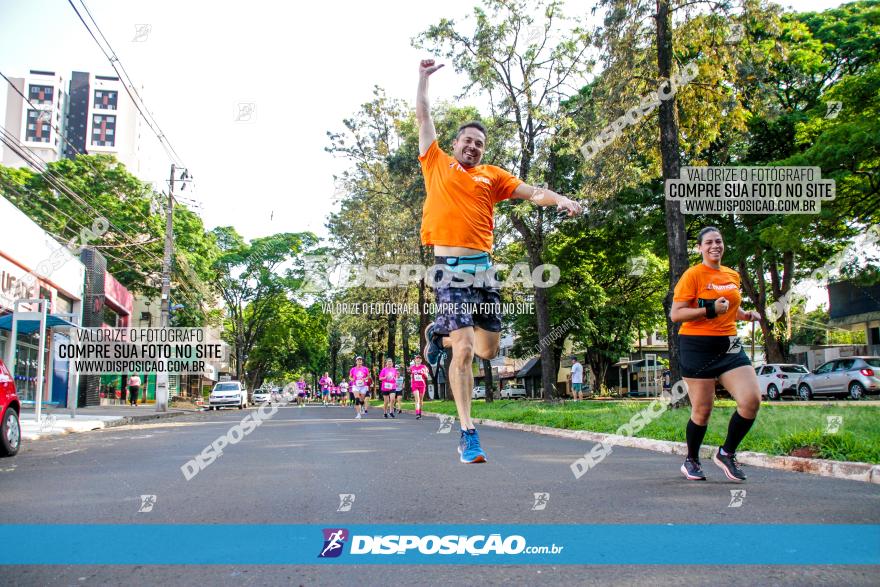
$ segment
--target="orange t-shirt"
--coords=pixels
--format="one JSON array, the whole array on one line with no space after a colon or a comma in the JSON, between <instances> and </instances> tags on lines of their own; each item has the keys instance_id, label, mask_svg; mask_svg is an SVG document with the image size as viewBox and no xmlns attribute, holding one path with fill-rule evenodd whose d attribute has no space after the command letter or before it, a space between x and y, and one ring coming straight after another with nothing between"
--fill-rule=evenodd
<instances>
[{"instance_id":1,"label":"orange t-shirt","mask_svg":"<svg viewBox=\"0 0 880 587\"><path fill-rule=\"evenodd\" d=\"M468 169L461 166L455 158L442 151L435 140L424 155L419 157L426 186L426 198L423 209L421 232L421 240L424 245L460 246L488 252L492 251L494 222L494 204L511 197L522 181L503 169L490 165L481 165Z\"/></svg>"},{"instance_id":2,"label":"orange t-shirt","mask_svg":"<svg viewBox=\"0 0 880 587\"><path fill-rule=\"evenodd\" d=\"M729 302L729 308L727 312L712 319L703 318L683 323L678 333L684 335L727 336L737 335L736 322L737 311L742 301L740 290L741 279L737 272L727 267L723 266L716 270L702 263L687 269L678 282L674 290L674 302L689 302L692 309L698 307L698 298L714 300L724 296Z\"/></svg>"}]
</instances>

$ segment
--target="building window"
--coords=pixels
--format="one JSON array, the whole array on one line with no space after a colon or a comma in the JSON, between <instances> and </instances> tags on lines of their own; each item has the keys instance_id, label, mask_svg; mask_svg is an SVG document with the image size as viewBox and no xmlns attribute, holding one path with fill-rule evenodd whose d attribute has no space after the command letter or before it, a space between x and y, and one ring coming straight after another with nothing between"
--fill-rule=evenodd
<instances>
[{"instance_id":1,"label":"building window","mask_svg":"<svg viewBox=\"0 0 880 587\"><path fill-rule=\"evenodd\" d=\"M51 105L53 101L54 88L53 86L33 85L29 85L29 100L35 104L46 104Z\"/></svg>"},{"instance_id":2,"label":"building window","mask_svg":"<svg viewBox=\"0 0 880 587\"><path fill-rule=\"evenodd\" d=\"M100 90L95 90L94 95L94 108L104 110L117 110L118 91Z\"/></svg>"},{"instance_id":3,"label":"building window","mask_svg":"<svg viewBox=\"0 0 880 587\"><path fill-rule=\"evenodd\" d=\"M28 109L27 114L26 141L32 142L49 143L51 120L51 111Z\"/></svg>"},{"instance_id":4,"label":"building window","mask_svg":"<svg viewBox=\"0 0 880 587\"><path fill-rule=\"evenodd\" d=\"M102 311L102 320L104 324L110 327L117 327L119 318L115 311L111 308L104 304Z\"/></svg>"},{"instance_id":5,"label":"building window","mask_svg":"<svg viewBox=\"0 0 880 587\"><path fill-rule=\"evenodd\" d=\"M92 128L92 139L91 144L94 146L115 147L115 134L116 116L110 115L93 115Z\"/></svg>"}]
</instances>

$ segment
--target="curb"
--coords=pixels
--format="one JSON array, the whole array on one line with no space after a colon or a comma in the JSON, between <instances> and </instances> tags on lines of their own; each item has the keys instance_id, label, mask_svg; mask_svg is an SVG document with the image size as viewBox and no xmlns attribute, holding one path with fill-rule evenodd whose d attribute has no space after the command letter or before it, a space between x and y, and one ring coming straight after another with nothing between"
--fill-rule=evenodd
<instances>
[{"instance_id":1,"label":"curb","mask_svg":"<svg viewBox=\"0 0 880 587\"><path fill-rule=\"evenodd\" d=\"M744 464L765 468L812 474L827 477L880 484L880 466L868 463L837 461L788 456L781 456L746 451L737 453L737 459ZM687 447L685 443L578 430L571 430L477 418L473 418L473 422L490 427L527 432L568 439L593 442L652 451L683 456L687 456ZM701 449L701 456L709 459L717 448L705 444ZM423 411L422 416L442 417L450 415ZM403 410L407 413L414 413L414 410Z\"/></svg>"},{"instance_id":2,"label":"curb","mask_svg":"<svg viewBox=\"0 0 880 587\"><path fill-rule=\"evenodd\" d=\"M35 434L22 435L22 440L26 440L30 442L66 436L72 434L76 434L98 430L136 424L153 420L158 420L180 416L189 412L168 412L151 414L124 416L117 420L103 422L99 422L98 426L84 430L77 430L68 428L50 433L39 432ZM83 417L83 421L87 420Z\"/></svg>"},{"instance_id":3,"label":"curb","mask_svg":"<svg viewBox=\"0 0 880 587\"><path fill-rule=\"evenodd\" d=\"M179 412L158 413L139 415L125 416L118 420L107 422L102 428L109 428L122 426L163 419L177 417L191 412L184 412Z\"/></svg>"}]
</instances>

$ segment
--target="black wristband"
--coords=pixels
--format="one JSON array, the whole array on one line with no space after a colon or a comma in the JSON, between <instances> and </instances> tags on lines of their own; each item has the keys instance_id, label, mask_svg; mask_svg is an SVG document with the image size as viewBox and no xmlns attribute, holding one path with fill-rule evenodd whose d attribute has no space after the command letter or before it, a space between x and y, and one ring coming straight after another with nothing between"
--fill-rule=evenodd
<instances>
[{"instance_id":1,"label":"black wristband","mask_svg":"<svg viewBox=\"0 0 880 587\"><path fill-rule=\"evenodd\" d=\"M713 300L712 303L707 303L705 307L706 311L706 319L712 319L717 317L717 314L714 302Z\"/></svg>"}]
</instances>

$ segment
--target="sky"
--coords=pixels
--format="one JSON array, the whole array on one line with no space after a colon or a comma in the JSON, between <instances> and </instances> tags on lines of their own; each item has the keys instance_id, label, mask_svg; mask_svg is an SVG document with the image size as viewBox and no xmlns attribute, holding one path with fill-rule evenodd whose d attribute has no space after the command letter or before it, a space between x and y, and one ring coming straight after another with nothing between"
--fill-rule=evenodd
<instances>
[{"instance_id":1,"label":"sky","mask_svg":"<svg viewBox=\"0 0 880 587\"><path fill-rule=\"evenodd\" d=\"M343 120L372 98L374 86L382 86L389 96L414 101L419 59L433 57L413 48L409 40L443 18L462 20L471 13L476 0L448 0L438 3L398 0L367 2L336 0L309 3L254 0L245 3L201 0L136 2L115 0L85 0L86 5L134 82L141 88L145 103L195 179L195 191L181 194L196 200L207 228L231 224L247 239L283 232L311 231L326 238L325 220L333 208L334 176L346 168L346 162L326 152L328 131L343 130ZM33 69L56 71L69 80L71 70L113 75L113 70L66 0L0 0L0 71L13 78ZM145 132L143 148L151 154L143 180L157 181L164 191L170 163L154 137ZM453 99L464 87L466 79L446 66L431 78L431 102ZM566 14L587 16L595 0L568 0ZM827 0L798 0L797 10L821 10L841 4ZM246 122L239 120L241 104L252 104L254 115ZM6 88L0 91L0 112L5 112Z\"/></svg>"},{"instance_id":2,"label":"sky","mask_svg":"<svg viewBox=\"0 0 880 587\"><path fill-rule=\"evenodd\" d=\"M156 0L148 2L85 0L86 5L137 86L141 86L145 103L196 180L195 191L181 194L201 202L200 211L208 227L233 224L247 239L283 231L312 231L326 237L325 220L333 208L334 179L347 165L324 150L329 144L326 132L343 129L342 121L371 98L374 86L382 86L390 96L413 101L419 60L428 56L411 46L410 39L442 18L465 19L476 0L447 0L442 3L415 3L405 0L366 2L336 0L308 3L255 0L246 3ZM113 70L66 0L0 0L0 70L10 77L24 75L30 68L57 71L69 79L72 70L112 75ZM431 77L431 100L453 100L466 82L448 66ZM153 136L146 133L143 138L149 157L146 181L165 181L171 164ZM569 0L566 13L587 15L594 2L590 0ZM797 1L799 10L821 10L840 2ZM239 114L240 104L253 104L254 115L248 120ZM5 112L6 91L0 91L0 112ZM34 43L36 33L47 42Z\"/></svg>"}]
</instances>

